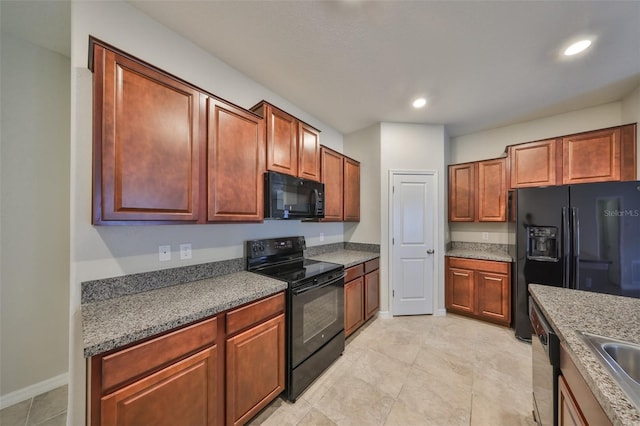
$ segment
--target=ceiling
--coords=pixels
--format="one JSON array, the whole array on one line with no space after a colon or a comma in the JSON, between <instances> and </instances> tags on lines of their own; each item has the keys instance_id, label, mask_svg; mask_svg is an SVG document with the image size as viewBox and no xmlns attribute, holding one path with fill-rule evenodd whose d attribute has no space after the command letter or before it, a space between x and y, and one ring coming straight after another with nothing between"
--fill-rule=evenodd
<instances>
[{"instance_id":1,"label":"ceiling","mask_svg":"<svg viewBox=\"0 0 640 426\"><path fill-rule=\"evenodd\" d=\"M619 100L640 84L640 1L375 1L353 0L317 1L255 1L127 0L130 4L338 131L347 134L381 121L444 124L452 137ZM15 32L25 32L50 44L52 50L69 52L69 1L30 2L1 0L3 32L8 26ZM591 49L570 59L561 58L560 52L569 42L585 35L595 39ZM21 3L22 19L6 19L7 5ZM426 108L414 110L410 102L419 95L429 99ZM61 14L59 20L51 19L52 13Z\"/></svg>"}]
</instances>

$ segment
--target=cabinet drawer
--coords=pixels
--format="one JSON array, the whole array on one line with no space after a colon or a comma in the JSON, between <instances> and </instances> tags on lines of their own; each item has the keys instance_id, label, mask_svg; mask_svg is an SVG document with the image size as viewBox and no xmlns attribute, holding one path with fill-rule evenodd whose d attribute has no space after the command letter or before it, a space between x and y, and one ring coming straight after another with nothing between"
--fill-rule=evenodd
<instances>
[{"instance_id":1,"label":"cabinet drawer","mask_svg":"<svg viewBox=\"0 0 640 426\"><path fill-rule=\"evenodd\" d=\"M285 296L283 292L277 294L234 310L230 311L226 316L226 326L227 334L232 334L265 320L272 316L285 310Z\"/></svg>"},{"instance_id":2,"label":"cabinet drawer","mask_svg":"<svg viewBox=\"0 0 640 426\"><path fill-rule=\"evenodd\" d=\"M510 267L510 263L506 262L498 261L480 260L463 258L449 257L448 259L450 267L475 270L480 271L492 272L506 274L509 272Z\"/></svg>"},{"instance_id":3,"label":"cabinet drawer","mask_svg":"<svg viewBox=\"0 0 640 426\"><path fill-rule=\"evenodd\" d=\"M345 283L347 283L363 275L364 273L364 264L359 264L354 266L347 269L346 268L345 275Z\"/></svg>"},{"instance_id":4,"label":"cabinet drawer","mask_svg":"<svg viewBox=\"0 0 640 426\"><path fill-rule=\"evenodd\" d=\"M217 318L212 318L187 327L103 357L101 362L102 372L102 391L106 392L137 377L141 377L150 372L156 370L200 349L214 344L217 336Z\"/></svg>"},{"instance_id":5,"label":"cabinet drawer","mask_svg":"<svg viewBox=\"0 0 640 426\"><path fill-rule=\"evenodd\" d=\"M377 269L379 269L379 257L375 259L371 260L364 263L364 274L369 273Z\"/></svg>"}]
</instances>

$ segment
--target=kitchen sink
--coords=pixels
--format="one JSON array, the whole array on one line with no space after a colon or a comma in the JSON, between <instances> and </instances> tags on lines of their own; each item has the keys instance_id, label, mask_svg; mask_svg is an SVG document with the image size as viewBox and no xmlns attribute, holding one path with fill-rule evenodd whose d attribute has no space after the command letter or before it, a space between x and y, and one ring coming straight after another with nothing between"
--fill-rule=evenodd
<instances>
[{"instance_id":1,"label":"kitchen sink","mask_svg":"<svg viewBox=\"0 0 640 426\"><path fill-rule=\"evenodd\" d=\"M612 375L615 380L626 394L634 405L640 410L640 345L612 338L597 335L581 331L577 331L578 334L596 356L601 363Z\"/></svg>"}]
</instances>

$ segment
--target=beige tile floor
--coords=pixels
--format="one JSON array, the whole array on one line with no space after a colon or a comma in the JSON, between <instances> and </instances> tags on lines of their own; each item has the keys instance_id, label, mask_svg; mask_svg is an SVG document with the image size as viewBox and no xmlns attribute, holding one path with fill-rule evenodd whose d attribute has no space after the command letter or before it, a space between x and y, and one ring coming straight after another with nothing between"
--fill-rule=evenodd
<instances>
[{"instance_id":1,"label":"beige tile floor","mask_svg":"<svg viewBox=\"0 0 640 426\"><path fill-rule=\"evenodd\" d=\"M0 411L0 425L3 426L66 426L66 414L68 394L66 385L51 391L6 408Z\"/></svg>"},{"instance_id":2,"label":"beige tile floor","mask_svg":"<svg viewBox=\"0 0 640 426\"><path fill-rule=\"evenodd\" d=\"M513 338L513 330L454 315L440 317L426 316L375 318L348 339L344 354L293 404L279 398L252 420L250 426L323 425L387 425L391 426L454 425L494 426L505 425L534 425L531 414L531 346ZM32 425L57 426L66 425L67 386L65 386L0 411L0 426Z\"/></svg>"},{"instance_id":3,"label":"beige tile floor","mask_svg":"<svg viewBox=\"0 0 640 426\"><path fill-rule=\"evenodd\" d=\"M454 315L437 317L429 316L396 317L387 319L376 318L348 339L344 354L292 404L279 398L253 419L250 425L359 425L419 426L424 425L476 425L480 426L515 425L533 425L531 394L531 346L514 339L513 330Z\"/></svg>"}]
</instances>

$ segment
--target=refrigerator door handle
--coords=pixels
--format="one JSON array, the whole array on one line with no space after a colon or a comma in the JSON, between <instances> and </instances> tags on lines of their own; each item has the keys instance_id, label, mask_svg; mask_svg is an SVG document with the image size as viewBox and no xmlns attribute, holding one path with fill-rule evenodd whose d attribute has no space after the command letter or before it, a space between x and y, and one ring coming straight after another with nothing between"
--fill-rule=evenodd
<instances>
[{"instance_id":1,"label":"refrigerator door handle","mask_svg":"<svg viewBox=\"0 0 640 426\"><path fill-rule=\"evenodd\" d=\"M563 269L562 286L569 289L571 282L571 267L572 263L571 250L571 240L572 242L569 210L567 207L562 207L562 232L563 238L562 245L563 251L562 255Z\"/></svg>"},{"instance_id":2,"label":"refrigerator door handle","mask_svg":"<svg viewBox=\"0 0 640 426\"><path fill-rule=\"evenodd\" d=\"M571 221L572 229L571 227L572 239L572 270L573 268L571 284L570 288L577 289L579 285L579 269L580 247L580 242L579 211L577 207L571 207Z\"/></svg>"}]
</instances>

